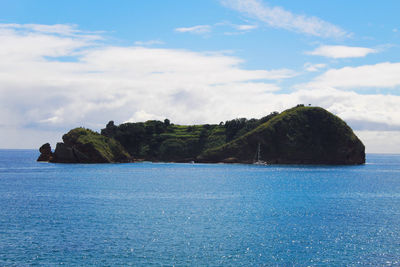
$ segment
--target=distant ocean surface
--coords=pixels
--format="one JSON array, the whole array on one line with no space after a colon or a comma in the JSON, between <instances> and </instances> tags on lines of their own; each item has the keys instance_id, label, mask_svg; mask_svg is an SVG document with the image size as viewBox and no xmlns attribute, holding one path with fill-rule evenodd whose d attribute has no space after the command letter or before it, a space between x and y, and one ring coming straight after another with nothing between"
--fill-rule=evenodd
<instances>
[{"instance_id":1,"label":"distant ocean surface","mask_svg":"<svg viewBox=\"0 0 400 267\"><path fill-rule=\"evenodd\" d=\"M363 166L276 166L149 163L80 165L36 163L38 152L33 150L0 150L0 266L141 266L146 265L163 266L225 266L316 265L321 266L344 265L400 265L400 155L367 155L367 164Z\"/></svg>"}]
</instances>

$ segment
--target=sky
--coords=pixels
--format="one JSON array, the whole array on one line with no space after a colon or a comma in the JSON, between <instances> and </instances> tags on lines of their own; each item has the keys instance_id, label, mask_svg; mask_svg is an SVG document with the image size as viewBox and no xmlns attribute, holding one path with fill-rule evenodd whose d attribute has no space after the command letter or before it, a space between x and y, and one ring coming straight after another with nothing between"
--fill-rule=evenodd
<instances>
[{"instance_id":1,"label":"sky","mask_svg":"<svg viewBox=\"0 0 400 267\"><path fill-rule=\"evenodd\" d=\"M217 123L236 118L259 118L275 111L281 112L298 104L303 104L322 107L344 119L365 144L367 153L400 153L400 22L398 18L399 0L328 1L312 0L305 1L289 0L203 0L199 1L159 0L134 1L20 0L0 1L0 148L37 148L48 141L54 146L69 129L82 126L99 131L112 119L116 124L168 118L175 124Z\"/></svg>"}]
</instances>

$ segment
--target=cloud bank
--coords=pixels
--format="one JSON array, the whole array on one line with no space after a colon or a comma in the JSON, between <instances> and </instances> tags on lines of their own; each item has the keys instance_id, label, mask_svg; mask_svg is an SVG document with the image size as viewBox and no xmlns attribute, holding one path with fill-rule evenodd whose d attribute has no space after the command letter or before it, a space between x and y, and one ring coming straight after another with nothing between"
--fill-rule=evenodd
<instances>
[{"instance_id":1,"label":"cloud bank","mask_svg":"<svg viewBox=\"0 0 400 267\"><path fill-rule=\"evenodd\" d=\"M251 107L244 101L261 98L269 92L279 90L278 82L282 79L293 77L296 73L288 69L274 70L247 70L240 67L241 59L221 53L200 53L183 50L149 48L134 46L130 47L106 46L100 41L102 36L80 32L74 26L18 25L0 26L0 105L2 129L26 128L47 131L64 131L69 128L83 125L95 128L103 127L108 120L114 119L118 122L168 117L179 123L213 122L238 116L261 115L268 111L260 105Z\"/></svg>"},{"instance_id":2,"label":"cloud bank","mask_svg":"<svg viewBox=\"0 0 400 267\"><path fill-rule=\"evenodd\" d=\"M47 25L1 25L0 30L0 123L0 147L37 147L49 139L54 143L65 131L78 126L100 129L110 120L118 122L168 118L175 123L189 124L202 123L216 123L237 117L262 117L273 111L281 111L300 103L322 106L342 117L357 131L382 131L396 133L400 130L400 97L392 95L365 95L349 90L354 86L366 85L373 86L394 86L399 84L398 79L400 71L399 63L383 63L375 65L329 70L318 76L311 82L294 91L283 93L280 88L283 81L301 75L295 71L287 69L268 70L243 68L241 59L222 52L194 52L186 50L132 46L128 47L105 45L98 33L80 32L75 26L55 27ZM310 71L326 66L311 66ZM373 138L374 134L368 134L367 138Z\"/></svg>"},{"instance_id":3,"label":"cloud bank","mask_svg":"<svg viewBox=\"0 0 400 267\"><path fill-rule=\"evenodd\" d=\"M386 62L373 65L366 65L355 67L346 67L338 69L332 69L315 78L308 86L315 88L328 87L332 87L351 90L359 90L363 88L389 88L396 89L396 87L400 86L400 63L395 63Z\"/></svg>"}]
</instances>

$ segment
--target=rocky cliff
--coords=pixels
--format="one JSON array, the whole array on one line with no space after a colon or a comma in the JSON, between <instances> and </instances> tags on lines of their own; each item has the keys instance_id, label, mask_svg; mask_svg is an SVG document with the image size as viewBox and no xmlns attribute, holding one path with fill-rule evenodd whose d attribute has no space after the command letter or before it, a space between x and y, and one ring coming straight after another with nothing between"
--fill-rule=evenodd
<instances>
[{"instance_id":1,"label":"rocky cliff","mask_svg":"<svg viewBox=\"0 0 400 267\"><path fill-rule=\"evenodd\" d=\"M125 162L131 162L132 158L118 142L111 138L106 137L88 129L80 128L76 128L62 136L63 142L61 143L57 143L54 153L51 150L51 146L47 143L40 148L41 155L39 156L38 161L46 161L58 163L102 163Z\"/></svg>"}]
</instances>

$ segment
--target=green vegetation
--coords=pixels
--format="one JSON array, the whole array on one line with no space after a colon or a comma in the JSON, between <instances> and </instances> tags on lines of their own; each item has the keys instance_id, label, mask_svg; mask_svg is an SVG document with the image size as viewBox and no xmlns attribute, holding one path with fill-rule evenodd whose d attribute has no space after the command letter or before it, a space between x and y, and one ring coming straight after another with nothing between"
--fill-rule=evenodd
<instances>
[{"instance_id":1,"label":"green vegetation","mask_svg":"<svg viewBox=\"0 0 400 267\"><path fill-rule=\"evenodd\" d=\"M115 127L113 120L109 122L104 130L103 128L100 134L114 139L121 143L124 148L136 159L141 160L160 161L178 161L185 162L194 160L198 160L198 156L208 149L218 147L228 142L237 138L267 121L278 114L276 112L259 120L255 119L248 120L243 118L231 120L221 124L188 125L189 126L171 124L167 118L164 122L152 120L147 122L131 123L125 123Z\"/></svg>"},{"instance_id":2,"label":"green vegetation","mask_svg":"<svg viewBox=\"0 0 400 267\"><path fill-rule=\"evenodd\" d=\"M345 122L336 116L319 107L305 107L301 105L285 111L238 138L224 145L206 150L199 158L203 161L210 162L220 161L227 158L234 158L239 162L253 162L258 144L260 144L262 153L262 160L272 163L285 164L360 164L365 162L365 150L364 146Z\"/></svg>"},{"instance_id":3,"label":"green vegetation","mask_svg":"<svg viewBox=\"0 0 400 267\"><path fill-rule=\"evenodd\" d=\"M55 150L55 160L61 157L64 161L71 162L91 163L102 162L124 162L129 161L130 155L125 150L120 143L113 139L102 135L89 129L81 128L76 128L63 135L64 146L58 146L60 151ZM66 153L70 147L72 153Z\"/></svg>"},{"instance_id":4,"label":"green vegetation","mask_svg":"<svg viewBox=\"0 0 400 267\"><path fill-rule=\"evenodd\" d=\"M112 120L102 129L100 134L85 128L75 128L63 136L64 143L59 143L53 156L49 145L41 148L43 152L43 159L51 158L55 162L129 162L133 158L137 160L185 162L193 161L200 162L231 162L250 163L254 162L258 147L261 147L261 160L271 163L280 164L361 164L365 162L365 147L345 122L336 116L321 108L299 105L280 113L274 112L260 119L249 119L241 118L228 121L218 124L190 125L175 125L168 120L160 121L153 120L135 123L126 123L116 126Z\"/></svg>"}]
</instances>

